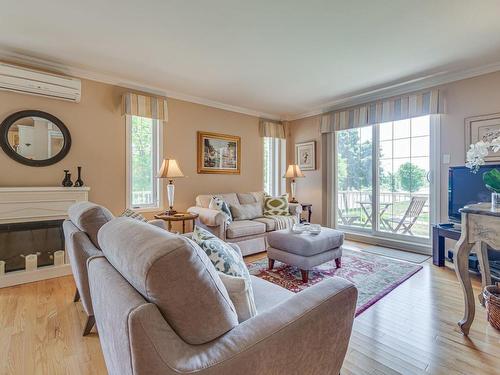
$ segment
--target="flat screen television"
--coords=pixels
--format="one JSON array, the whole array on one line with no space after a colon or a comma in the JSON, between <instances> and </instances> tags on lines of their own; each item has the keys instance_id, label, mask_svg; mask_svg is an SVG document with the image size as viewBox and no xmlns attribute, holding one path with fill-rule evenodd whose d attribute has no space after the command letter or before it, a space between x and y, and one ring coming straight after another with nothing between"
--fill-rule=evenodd
<instances>
[{"instance_id":1,"label":"flat screen television","mask_svg":"<svg viewBox=\"0 0 500 375\"><path fill-rule=\"evenodd\" d=\"M459 209L467 205L482 202L491 202L491 192L485 186L482 179L482 175L483 173L495 168L500 169L500 164L483 165L477 173L472 173L470 169L464 166L449 168L449 172L448 209L449 220L452 222L460 222L461 216Z\"/></svg>"}]
</instances>

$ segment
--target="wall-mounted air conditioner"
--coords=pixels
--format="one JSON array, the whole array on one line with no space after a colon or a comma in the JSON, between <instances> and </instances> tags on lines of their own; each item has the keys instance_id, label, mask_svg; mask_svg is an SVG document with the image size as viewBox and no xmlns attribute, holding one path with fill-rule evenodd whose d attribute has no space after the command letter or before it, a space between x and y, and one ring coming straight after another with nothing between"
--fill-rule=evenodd
<instances>
[{"instance_id":1,"label":"wall-mounted air conditioner","mask_svg":"<svg viewBox=\"0 0 500 375\"><path fill-rule=\"evenodd\" d=\"M66 100L78 103L81 98L81 81L75 78L37 71L3 63L0 63L0 90L5 90L19 93L35 95L58 99Z\"/></svg>"}]
</instances>

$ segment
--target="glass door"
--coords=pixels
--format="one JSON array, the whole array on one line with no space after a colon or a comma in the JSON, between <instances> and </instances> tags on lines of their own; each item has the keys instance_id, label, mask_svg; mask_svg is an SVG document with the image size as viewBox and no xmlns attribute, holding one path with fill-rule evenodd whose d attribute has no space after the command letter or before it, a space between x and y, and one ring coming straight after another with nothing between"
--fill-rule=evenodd
<instances>
[{"instance_id":1,"label":"glass door","mask_svg":"<svg viewBox=\"0 0 500 375\"><path fill-rule=\"evenodd\" d=\"M413 242L428 242L430 237L430 205L431 138L430 115L404 120L384 123L374 126L345 130L336 133L336 170L337 175L336 182L337 200L336 204L337 226L351 231Z\"/></svg>"}]
</instances>

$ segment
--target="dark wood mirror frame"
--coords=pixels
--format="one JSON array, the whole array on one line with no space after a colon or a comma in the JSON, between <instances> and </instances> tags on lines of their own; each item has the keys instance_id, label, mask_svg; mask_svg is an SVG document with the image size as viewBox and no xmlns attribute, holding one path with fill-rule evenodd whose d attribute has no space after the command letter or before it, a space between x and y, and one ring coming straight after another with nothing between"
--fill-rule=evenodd
<instances>
[{"instance_id":1,"label":"dark wood mirror frame","mask_svg":"<svg viewBox=\"0 0 500 375\"><path fill-rule=\"evenodd\" d=\"M27 166L40 167L52 165L63 159L69 152L71 145L71 139L70 132L61 120L50 114L42 111L34 110L26 110L24 111L20 111L10 115L0 124L0 146L7 155L14 160ZM11 126L17 121L26 117L39 117L48 120L57 126L63 135L64 141L64 145L58 154L50 158L42 160L34 160L26 158L17 153L10 145L8 139L8 132Z\"/></svg>"}]
</instances>

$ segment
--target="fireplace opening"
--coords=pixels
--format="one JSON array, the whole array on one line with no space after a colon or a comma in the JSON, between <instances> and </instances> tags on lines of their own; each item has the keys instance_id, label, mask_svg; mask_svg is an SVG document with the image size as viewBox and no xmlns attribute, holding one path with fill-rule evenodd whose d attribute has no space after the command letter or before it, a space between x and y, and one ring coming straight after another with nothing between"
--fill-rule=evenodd
<instances>
[{"instance_id":1,"label":"fireplace opening","mask_svg":"<svg viewBox=\"0 0 500 375\"><path fill-rule=\"evenodd\" d=\"M37 255L37 267L46 266L54 264L54 252L65 249L63 228L62 226L63 220L52 220L48 221L42 221L6 224L0 224L0 261L5 261L5 272L17 271L25 269L25 256L32 254Z\"/></svg>"}]
</instances>

